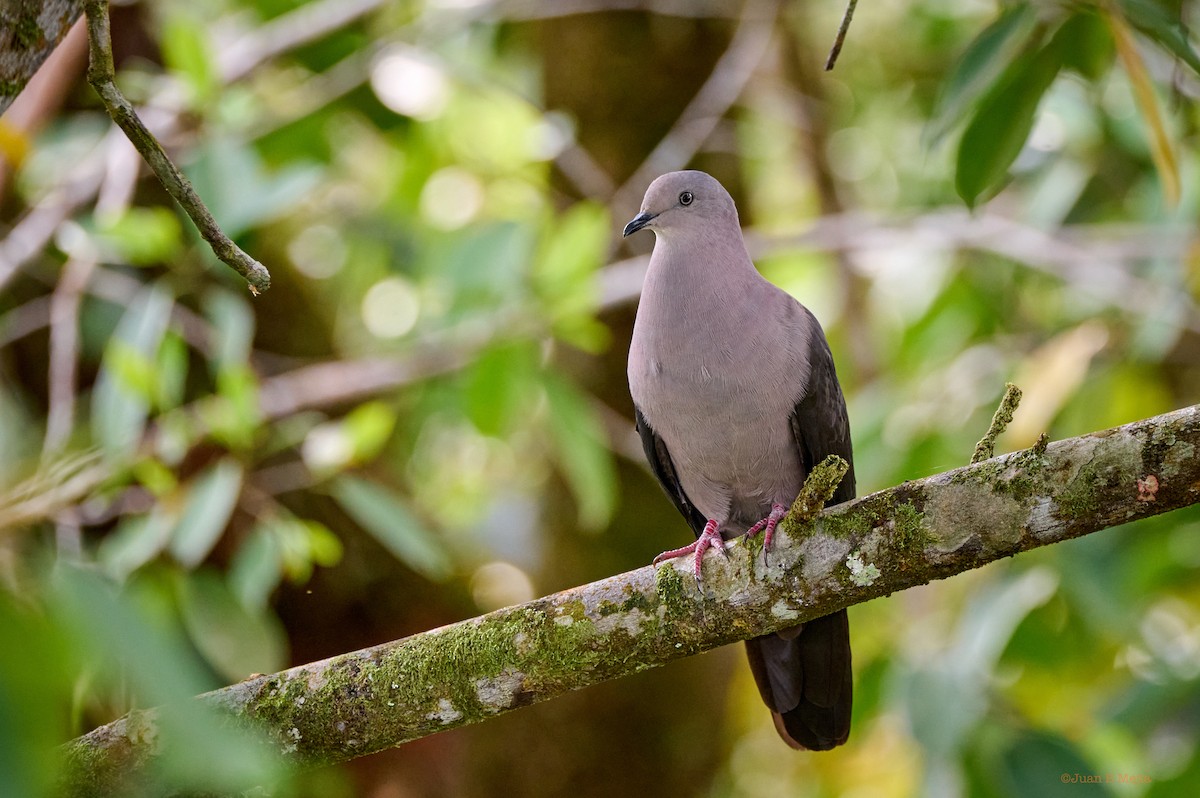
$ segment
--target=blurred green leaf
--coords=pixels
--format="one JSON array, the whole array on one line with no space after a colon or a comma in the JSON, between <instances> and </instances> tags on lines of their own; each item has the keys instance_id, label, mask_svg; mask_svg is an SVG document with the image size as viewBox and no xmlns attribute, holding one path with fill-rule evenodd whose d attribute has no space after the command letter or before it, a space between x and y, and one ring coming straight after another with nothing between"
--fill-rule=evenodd
<instances>
[{"instance_id":1,"label":"blurred green leaf","mask_svg":"<svg viewBox=\"0 0 1200 798\"><path fill-rule=\"evenodd\" d=\"M439 539L422 525L395 495L382 485L352 476L347 475L336 478L331 485L330 492L346 511L360 526L400 560L417 572L434 581L445 580L452 573L452 564Z\"/></svg>"},{"instance_id":2,"label":"blurred green leaf","mask_svg":"<svg viewBox=\"0 0 1200 798\"><path fill-rule=\"evenodd\" d=\"M390 438L396 422L396 412L384 402L369 402L352 409L344 418L312 427L305 436L302 452L305 464L318 479L325 479L354 465L368 462L377 456Z\"/></svg>"},{"instance_id":3,"label":"blurred green leaf","mask_svg":"<svg viewBox=\"0 0 1200 798\"><path fill-rule=\"evenodd\" d=\"M1185 62L1195 72L1200 75L1200 57L1190 43L1188 32L1178 17L1173 17L1162 3L1151 0L1118 0L1117 5L1131 24L1161 47Z\"/></svg>"},{"instance_id":4,"label":"blurred green leaf","mask_svg":"<svg viewBox=\"0 0 1200 798\"><path fill-rule=\"evenodd\" d=\"M983 93L997 81L1007 68L1036 38L1030 35L1035 31L1037 16L1032 3L1018 2L1009 6L975 38L963 53L943 83L926 129L925 135L930 145L937 145L945 134L960 122Z\"/></svg>"},{"instance_id":5,"label":"blurred green leaf","mask_svg":"<svg viewBox=\"0 0 1200 798\"><path fill-rule=\"evenodd\" d=\"M1063 47L1063 67L1077 72L1090 81L1099 81L1111 66L1116 53L1114 43L1104 19L1093 10L1082 10L1072 15L1061 27L1058 35Z\"/></svg>"},{"instance_id":6,"label":"blurred green leaf","mask_svg":"<svg viewBox=\"0 0 1200 798\"><path fill-rule=\"evenodd\" d=\"M607 342L607 334L601 330L594 317L599 298L599 291L596 275L606 256L607 245L611 231L611 218L606 208L592 202L579 202L551 223L538 256L533 276L534 289L558 337L589 351L595 351Z\"/></svg>"},{"instance_id":7,"label":"blurred green leaf","mask_svg":"<svg viewBox=\"0 0 1200 798\"><path fill-rule=\"evenodd\" d=\"M156 424L155 453L167 466L178 466L202 433L196 416L192 413L191 408L182 408L178 407L159 416Z\"/></svg>"},{"instance_id":8,"label":"blurred green leaf","mask_svg":"<svg viewBox=\"0 0 1200 798\"><path fill-rule=\"evenodd\" d=\"M988 704L983 674L961 672L948 667L909 667L897 661L891 682L893 698L905 712L912 735L932 759L953 761L970 738L971 733L986 715Z\"/></svg>"},{"instance_id":9,"label":"blurred green leaf","mask_svg":"<svg viewBox=\"0 0 1200 798\"><path fill-rule=\"evenodd\" d=\"M0 796L49 796L58 767L58 744L72 733L67 724L72 673L79 666L69 641L41 610L31 605L27 597L18 598L0 588L0 650L7 654L0 657Z\"/></svg>"},{"instance_id":10,"label":"blurred green leaf","mask_svg":"<svg viewBox=\"0 0 1200 798\"><path fill-rule=\"evenodd\" d=\"M99 683L103 686L118 686L128 678L139 706L149 707L191 697L217 685L196 658L169 611L174 603L167 583L147 575L131 582L122 591L98 574L79 567L61 566L55 574L53 598L61 619L83 658L96 666Z\"/></svg>"},{"instance_id":11,"label":"blurred green leaf","mask_svg":"<svg viewBox=\"0 0 1200 798\"><path fill-rule=\"evenodd\" d=\"M101 244L112 249L118 258L132 265L145 266L168 262L175 258L182 245L182 226L176 212L171 208L155 206L144 208L128 208L115 218L105 219L98 226L97 235Z\"/></svg>"},{"instance_id":12,"label":"blurred green leaf","mask_svg":"<svg viewBox=\"0 0 1200 798\"><path fill-rule=\"evenodd\" d=\"M1007 645L1017 627L1031 611L1041 606L1053 596L1058 586L1058 579L1049 568L1035 568L1019 573L1011 573L977 591L960 617L954 662L956 668L975 673L986 673L992 669Z\"/></svg>"},{"instance_id":13,"label":"blurred green leaf","mask_svg":"<svg viewBox=\"0 0 1200 798\"><path fill-rule=\"evenodd\" d=\"M363 463L374 459L382 450L391 436L396 424L396 412L390 407L381 401L373 401L357 406L346 415L340 424L350 444L353 463Z\"/></svg>"},{"instance_id":14,"label":"blurred green leaf","mask_svg":"<svg viewBox=\"0 0 1200 798\"><path fill-rule=\"evenodd\" d=\"M480 432L486 435L497 436L509 431L529 404L537 380L537 351L534 342L518 341L493 346L483 351L471 366L466 379L466 400L467 414Z\"/></svg>"},{"instance_id":15,"label":"blurred green leaf","mask_svg":"<svg viewBox=\"0 0 1200 798\"><path fill-rule=\"evenodd\" d=\"M325 567L330 567L340 563L343 553L343 547L340 539L324 525L311 520L307 520L302 522L307 538L307 542L312 561L316 564Z\"/></svg>"},{"instance_id":16,"label":"blurred green leaf","mask_svg":"<svg viewBox=\"0 0 1200 798\"><path fill-rule=\"evenodd\" d=\"M304 584L311 576L314 565L331 566L339 563L343 551L340 539L321 523L308 519L300 519L288 513L271 520L269 527L281 554L281 563L284 575L294 584Z\"/></svg>"},{"instance_id":17,"label":"blurred green leaf","mask_svg":"<svg viewBox=\"0 0 1200 798\"><path fill-rule=\"evenodd\" d=\"M218 87L219 75L209 44L209 28L202 23L198 15L177 12L168 14L161 29L160 44L164 61L169 68L183 79L191 89L196 99L202 101L210 98Z\"/></svg>"},{"instance_id":18,"label":"blurred green leaf","mask_svg":"<svg viewBox=\"0 0 1200 798\"><path fill-rule=\"evenodd\" d=\"M567 481L579 505L580 522L585 528L596 529L603 527L611 517L616 499L616 476L603 428L589 404L588 399L566 380L549 373L543 383L548 402L549 422L558 458Z\"/></svg>"},{"instance_id":19,"label":"blurred green leaf","mask_svg":"<svg viewBox=\"0 0 1200 798\"><path fill-rule=\"evenodd\" d=\"M534 240L534 230L531 225L508 222L493 222L474 225L450 235L435 238L423 253L422 271L450 292L455 310L464 312L484 307L489 309L522 299L523 278L529 267Z\"/></svg>"},{"instance_id":20,"label":"blurred green leaf","mask_svg":"<svg viewBox=\"0 0 1200 798\"><path fill-rule=\"evenodd\" d=\"M243 679L254 673L271 673L282 669L286 664L286 639L282 628L273 615L262 609L250 610L236 598L219 575L207 568L177 575L176 586L182 620L191 640L210 665L225 679L232 682Z\"/></svg>"},{"instance_id":21,"label":"blurred green leaf","mask_svg":"<svg viewBox=\"0 0 1200 798\"><path fill-rule=\"evenodd\" d=\"M175 474L163 463L159 460L154 458L146 458L137 461L131 468L131 472L135 479L155 496L160 498L165 496L177 487L178 481Z\"/></svg>"},{"instance_id":22,"label":"blurred green leaf","mask_svg":"<svg viewBox=\"0 0 1200 798\"><path fill-rule=\"evenodd\" d=\"M133 297L106 348L92 398L92 435L110 455L129 455L139 442L149 408L148 396L153 396L153 383L134 362L150 363L157 352L167 328L173 303L173 296L163 283L154 283Z\"/></svg>"},{"instance_id":23,"label":"blurred green leaf","mask_svg":"<svg viewBox=\"0 0 1200 798\"><path fill-rule=\"evenodd\" d=\"M154 378L154 404L161 411L171 410L179 406L183 401L188 369L188 347L180 336L169 331L164 337L157 354Z\"/></svg>"},{"instance_id":24,"label":"blurred green leaf","mask_svg":"<svg viewBox=\"0 0 1200 798\"><path fill-rule=\"evenodd\" d=\"M541 158L536 151L535 130L540 116L536 109L512 92L494 91L456 93L451 99L443 118L434 123L434 129L443 136L446 144L463 163L476 166L482 171L490 172L514 170Z\"/></svg>"},{"instance_id":25,"label":"blurred green leaf","mask_svg":"<svg viewBox=\"0 0 1200 798\"><path fill-rule=\"evenodd\" d=\"M124 517L114 530L103 539L97 551L97 558L103 566L106 573L121 581L162 552L168 544L175 521L174 516L160 503L145 515Z\"/></svg>"},{"instance_id":26,"label":"blurred green leaf","mask_svg":"<svg viewBox=\"0 0 1200 798\"><path fill-rule=\"evenodd\" d=\"M1032 128L1040 100L1055 78L1061 65L1060 49L1053 40L1032 57L1019 62L983 100L964 133L958 149L955 182L957 191L967 205L972 208L983 193L996 190L1007 175L1008 169L1022 149Z\"/></svg>"},{"instance_id":27,"label":"blurred green leaf","mask_svg":"<svg viewBox=\"0 0 1200 798\"><path fill-rule=\"evenodd\" d=\"M238 548L229 567L228 578L231 591L248 610L261 610L266 607L269 597L281 580L283 563L278 540L269 525L260 523L250 533Z\"/></svg>"},{"instance_id":28,"label":"blurred green leaf","mask_svg":"<svg viewBox=\"0 0 1200 798\"><path fill-rule=\"evenodd\" d=\"M156 397L157 381L155 368L151 359L132 346L115 339L106 352L106 365L126 391L134 395L147 404Z\"/></svg>"},{"instance_id":29,"label":"blurred green leaf","mask_svg":"<svg viewBox=\"0 0 1200 798\"><path fill-rule=\"evenodd\" d=\"M218 393L211 397L200 406L199 413L211 436L226 447L239 451L247 451L253 448L262 418L258 400L258 379L248 366L230 367L220 370L217 376Z\"/></svg>"},{"instance_id":30,"label":"blurred green leaf","mask_svg":"<svg viewBox=\"0 0 1200 798\"><path fill-rule=\"evenodd\" d=\"M215 287L205 294L204 309L215 335L211 364L214 375L222 369L247 366L255 332L255 319L247 299Z\"/></svg>"},{"instance_id":31,"label":"blurred green leaf","mask_svg":"<svg viewBox=\"0 0 1200 798\"><path fill-rule=\"evenodd\" d=\"M241 464L229 457L219 461L196 477L186 488L185 508L172 533L169 547L172 554L179 562L188 567L195 567L207 556L227 525L240 494L243 474Z\"/></svg>"},{"instance_id":32,"label":"blurred green leaf","mask_svg":"<svg viewBox=\"0 0 1200 798\"><path fill-rule=\"evenodd\" d=\"M219 135L203 138L192 162L185 167L184 171L227 235L235 238L257 225L278 217L302 201L320 179L321 171L313 165L293 165L273 173L267 173L260 157L248 143Z\"/></svg>"},{"instance_id":33,"label":"blurred green leaf","mask_svg":"<svg viewBox=\"0 0 1200 798\"><path fill-rule=\"evenodd\" d=\"M994 774L997 784L1002 785L1001 794L1034 798L1056 798L1065 794L1087 796L1111 796L1116 794L1108 784L1089 782L1088 777L1106 779L1105 768L1098 768L1088 762L1074 745L1062 736L1047 732L1024 732L1004 753Z\"/></svg>"},{"instance_id":34,"label":"blurred green leaf","mask_svg":"<svg viewBox=\"0 0 1200 798\"><path fill-rule=\"evenodd\" d=\"M105 690L132 689L139 707L156 707L158 760L136 794L161 794L206 792L229 793L257 784L271 785L286 773L277 753L245 729L232 726L220 712L192 699L196 695L217 685L177 625L178 617L161 614L161 609L174 605L171 580L141 579L120 592L93 572L67 566L59 568L54 585L55 616L69 635L80 657L96 666L99 686Z\"/></svg>"}]
</instances>

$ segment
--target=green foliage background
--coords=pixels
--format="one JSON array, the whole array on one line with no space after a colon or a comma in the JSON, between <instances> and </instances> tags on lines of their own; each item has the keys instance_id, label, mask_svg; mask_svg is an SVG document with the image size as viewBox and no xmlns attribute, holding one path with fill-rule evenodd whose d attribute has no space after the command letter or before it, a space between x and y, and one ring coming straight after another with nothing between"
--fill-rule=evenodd
<instances>
[{"instance_id":1,"label":"green foliage background","mask_svg":"<svg viewBox=\"0 0 1200 798\"><path fill-rule=\"evenodd\" d=\"M811 307L827 328L849 402L862 493L965 464L1008 379L1026 392L1003 449L1087 432L1195 403L1200 392L1200 319L1194 222L1198 209L1196 8L1176 0L1085 2L882 1L861 4L835 71L819 71L842 9L833 3L375 1L165 0L116 9L119 78L232 237L273 271L273 290L252 299L119 141L82 79L25 96L49 113L42 129L5 128L0 204L0 680L0 795L51 795L57 744L134 708L164 705L163 760L145 791L221 791L257 779L281 795L767 795L1192 796L1200 779L1200 514L1192 510L1113 530L851 609L856 675L855 729L847 747L821 755L790 753L776 738L737 649L723 650L301 778L180 699L239 679L384 641L644 564L689 535L646 471L632 425L623 365L649 240L621 241L618 233L656 173L687 166L708 169L734 192L760 270Z\"/></svg>"}]
</instances>

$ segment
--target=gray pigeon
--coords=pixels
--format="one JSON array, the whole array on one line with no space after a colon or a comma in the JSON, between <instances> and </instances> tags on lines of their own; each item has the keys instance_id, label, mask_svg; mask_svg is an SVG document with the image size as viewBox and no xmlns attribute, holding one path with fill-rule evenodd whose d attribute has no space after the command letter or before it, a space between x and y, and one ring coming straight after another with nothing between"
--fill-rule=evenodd
<instances>
[{"instance_id":1,"label":"gray pigeon","mask_svg":"<svg viewBox=\"0 0 1200 798\"><path fill-rule=\"evenodd\" d=\"M697 170L665 174L649 185L639 213L624 229L625 237L646 227L657 235L633 329L628 370L637 428L653 472L697 536L695 544L659 555L655 562L692 553L697 581L706 548L724 550L724 540L765 530L764 548L812 467L832 453L852 464L829 504L853 499L855 490L850 434L845 403L822 327L808 309L758 274L745 247L734 201L716 178ZM786 630L745 641L757 685L784 742L798 749L828 750L847 741L853 694L848 619L844 610Z\"/></svg>"}]
</instances>

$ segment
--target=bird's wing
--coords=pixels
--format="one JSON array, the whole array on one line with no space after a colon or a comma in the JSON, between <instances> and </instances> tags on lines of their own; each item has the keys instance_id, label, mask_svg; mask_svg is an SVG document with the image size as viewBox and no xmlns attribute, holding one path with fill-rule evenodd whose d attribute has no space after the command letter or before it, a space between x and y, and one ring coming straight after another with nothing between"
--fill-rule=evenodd
<instances>
[{"instance_id":1,"label":"bird's wing","mask_svg":"<svg viewBox=\"0 0 1200 798\"><path fill-rule=\"evenodd\" d=\"M831 351L814 318L811 325L810 364L808 383L789 420L791 428L806 474L829 455L838 455L849 463L849 469L827 504L831 506L853 499L856 491L850 430L845 402L837 377Z\"/></svg>"},{"instance_id":2,"label":"bird's wing","mask_svg":"<svg viewBox=\"0 0 1200 798\"><path fill-rule=\"evenodd\" d=\"M849 731L853 688L848 623L845 609L795 627L746 641L749 662L764 702L772 709L779 733L790 746L812 750L826 750L846 742ZM827 505L837 504L855 497L852 449L847 412L829 347L815 320L810 318L808 347L810 366L806 388L790 418L790 426L806 475L828 455L837 454L851 466Z\"/></svg>"},{"instance_id":3,"label":"bird's wing","mask_svg":"<svg viewBox=\"0 0 1200 798\"><path fill-rule=\"evenodd\" d=\"M689 500L682 487L665 443L652 429L639 409L635 406L636 428L643 445L644 451L653 473L677 509L684 517L698 537L706 524L706 519Z\"/></svg>"}]
</instances>

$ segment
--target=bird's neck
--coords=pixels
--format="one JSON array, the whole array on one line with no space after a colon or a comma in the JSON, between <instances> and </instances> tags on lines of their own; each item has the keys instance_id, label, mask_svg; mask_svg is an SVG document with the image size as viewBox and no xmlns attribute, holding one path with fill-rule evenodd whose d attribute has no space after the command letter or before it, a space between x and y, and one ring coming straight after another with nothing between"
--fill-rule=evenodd
<instances>
[{"instance_id":1,"label":"bird's neck","mask_svg":"<svg viewBox=\"0 0 1200 798\"><path fill-rule=\"evenodd\" d=\"M744 245L738 229L731 231L714 230L681 240L661 235L656 242L644 284L641 303L654 309L654 316L663 323L661 329L674 329L683 332L699 324L745 324L740 315L754 315L755 302L751 298L763 288L765 282L755 268Z\"/></svg>"}]
</instances>

